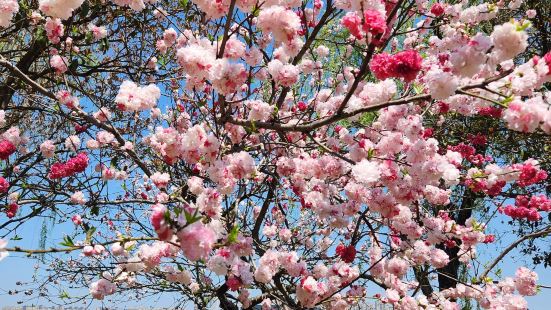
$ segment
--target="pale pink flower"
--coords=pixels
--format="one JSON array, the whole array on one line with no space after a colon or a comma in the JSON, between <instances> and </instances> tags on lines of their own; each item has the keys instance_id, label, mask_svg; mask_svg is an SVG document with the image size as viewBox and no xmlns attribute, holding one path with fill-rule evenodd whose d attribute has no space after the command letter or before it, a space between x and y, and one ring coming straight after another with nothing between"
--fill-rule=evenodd
<instances>
[{"instance_id":1,"label":"pale pink flower","mask_svg":"<svg viewBox=\"0 0 551 310\"><path fill-rule=\"evenodd\" d=\"M75 204L84 205L87 201L82 191L78 191L71 195L70 201Z\"/></svg>"},{"instance_id":2,"label":"pale pink flower","mask_svg":"<svg viewBox=\"0 0 551 310\"><path fill-rule=\"evenodd\" d=\"M55 70L56 74L60 75L64 73L68 70L67 63L67 59L64 57L57 55L53 55L50 59L50 66Z\"/></svg>"},{"instance_id":3,"label":"pale pink flower","mask_svg":"<svg viewBox=\"0 0 551 310\"><path fill-rule=\"evenodd\" d=\"M40 151L43 157L44 156L46 158L50 158L54 157L55 153L55 149L56 147L53 141L49 140L45 140L40 146Z\"/></svg>"},{"instance_id":4,"label":"pale pink flower","mask_svg":"<svg viewBox=\"0 0 551 310\"><path fill-rule=\"evenodd\" d=\"M45 14L52 17L56 18L60 18L65 20L71 17L74 10L78 9L82 4L85 0L39 0L39 9Z\"/></svg>"},{"instance_id":5,"label":"pale pink flower","mask_svg":"<svg viewBox=\"0 0 551 310\"><path fill-rule=\"evenodd\" d=\"M19 5L17 0L0 0L0 28L4 28L9 26L13 17L19 10Z\"/></svg>"},{"instance_id":6,"label":"pale pink flower","mask_svg":"<svg viewBox=\"0 0 551 310\"><path fill-rule=\"evenodd\" d=\"M185 256L192 261L196 261L201 259L205 260L211 251L217 239L216 233L210 228L200 222L195 222L177 233L182 250Z\"/></svg>"}]
</instances>

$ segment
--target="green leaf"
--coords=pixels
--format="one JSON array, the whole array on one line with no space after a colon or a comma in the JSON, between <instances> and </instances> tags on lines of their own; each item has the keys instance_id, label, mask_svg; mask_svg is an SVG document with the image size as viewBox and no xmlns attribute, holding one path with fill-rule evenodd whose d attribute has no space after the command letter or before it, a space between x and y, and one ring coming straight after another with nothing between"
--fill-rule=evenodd
<instances>
[{"instance_id":1,"label":"green leaf","mask_svg":"<svg viewBox=\"0 0 551 310\"><path fill-rule=\"evenodd\" d=\"M184 211L185 218L187 223L187 225L194 224L192 223L196 222L202 218L199 216L197 216L197 210L194 215L186 211Z\"/></svg>"},{"instance_id":2,"label":"green leaf","mask_svg":"<svg viewBox=\"0 0 551 310\"><path fill-rule=\"evenodd\" d=\"M424 86L423 85L414 83L413 86L413 88L416 93L417 94L421 94L423 92L424 88Z\"/></svg>"},{"instance_id":3,"label":"green leaf","mask_svg":"<svg viewBox=\"0 0 551 310\"><path fill-rule=\"evenodd\" d=\"M523 22L523 24L518 24L516 28L517 31L523 31L531 27L531 23L530 21L527 21Z\"/></svg>"},{"instance_id":4,"label":"green leaf","mask_svg":"<svg viewBox=\"0 0 551 310\"><path fill-rule=\"evenodd\" d=\"M233 243L237 242L237 239L239 231L239 227L238 225L234 225L228 236L228 242L229 244L233 244Z\"/></svg>"},{"instance_id":5,"label":"green leaf","mask_svg":"<svg viewBox=\"0 0 551 310\"><path fill-rule=\"evenodd\" d=\"M74 247L74 243L70 236L64 236L63 241L64 239L64 241L60 243L60 245L68 247Z\"/></svg>"},{"instance_id":6,"label":"green leaf","mask_svg":"<svg viewBox=\"0 0 551 310\"><path fill-rule=\"evenodd\" d=\"M157 63L160 67L164 67L165 66L167 62L167 58L165 56L161 55L160 54L157 58Z\"/></svg>"},{"instance_id":7,"label":"green leaf","mask_svg":"<svg viewBox=\"0 0 551 310\"><path fill-rule=\"evenodd\" d=\"M125 249L128 251L131 251L136 248L136 244L131 244L129 245L125 245Z\"/></svg>"},{"instance_id":8,"label":"green leaf","mask_svg":"<svg viewBox=\"0 0 551 310\"><path fill-rule=\"evenodd\" d=\"M70 298L69 294L65 291L63 291L59 296L60 299L66 299Z\"/></svg>"},{"instance_id":9,"label":"green leaf","mask_svg":"<svg viewBox=\"0 0 551 310\"><path fill-rule=\"evenodd\" d=\"M369 149L368 152L368 160L371 160L373 158L375 151L374 149Z\"/></svg>"},{"instance_id":10,"label":"green leaf","mask_svg":"<svg viewBox=\"0 0 551 310\"><path fill-rule=\"evenodd\" d=\"M96 228L92 226L93 227L88 227L90 228L86 230L86 239L85 239L88 243L90 242L92 237L96 230Z\"/></svg>"},{"instance_id":11,"label":"green leaf","mask_svg":"<svg viewBox=\"0 0 551 310\"><path fill-rule=\"evenodd\" d=\"M372 124L377 117L376 113L370 112L366 113L364 113L360 116L359 121L363 126L368 126Z\"/></svg>"},{"instance_id":12,"label":"green leaf","mask_svg":"<svg viewBox=\"0 0 551 310\"><path fill-rule=\"evenodd\" d=\"M179 2L178 2L180 7L186 7L188 3L188 0L179 0Z\"/></svg>"},{"instance_id":13,"label":"green leaf","mask_svg":"<svg viewBox=\"0 0 551 310\"><path fill-rule=\"evenodd\" d=\"M514 97L513 95L510 96L502 100L501 103L503 105L508 106L509 103L513 101Z\"/></svg>"},{"instance_id":14,"label":"green leaf","mask_svg":"<svg viewBox=\"0 0 551 310\"><path fill-rule=\"evenodd\" d=\"M38 28L34 36L36 41L42 43L46 43L47 41L46 37L46 33L44 29L42 28Z\"/></svg>"},{"instance_id":15,"label":"green leaf","mask_svg":"<svg viewBox=\"0 0 551 310\"><path fill-rule=\"evenodd\" d=\"M252 14L256 17L258 17L260 13L260 9L259 8L255 6L255 8L253 10Z\"/></svg>"}]
</instances>

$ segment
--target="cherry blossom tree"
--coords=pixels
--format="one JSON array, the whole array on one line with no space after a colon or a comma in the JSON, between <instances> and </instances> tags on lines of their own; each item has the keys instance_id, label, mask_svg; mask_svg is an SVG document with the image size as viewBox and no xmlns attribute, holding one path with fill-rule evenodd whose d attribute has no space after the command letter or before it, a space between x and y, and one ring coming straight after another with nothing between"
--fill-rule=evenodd
<instances>
[{"instance_id":1,"label":"cherry blossom tree","mask_svg":"<svg viewBox=\"0 0 551 310\"><path fill-rule=\"evenodd\" d=\"M551 125L551 54L547 50L546 25L537 19L536 3L519 0L493 2L386 0L275 1L223 0L162 1L0 0L0 128L1 192L3 217L0 221L0 260L20 252L40 259L46 276L33 293L67 303L93 299L117 302L170 292L180 306L191 304L200 309L305 308L348 309L372 297L397 309L459 309L464 301L472 301L487 309L529 309L524 297L538 294L538 275L526 266L497 273L497 266L515 247L551 234L548 174ZM71 227L58 246L30 248L20 246L27 225L36 225L38 219L47 219L55 226ZM492 232L506 221L520 229L496 236ZM482 245L494 249L490 259L476 255ZM88 295L75 297L70 290L87 289ZM503 246L496 242L507 237L519 238Z\"/></svg>"}]
</instances>

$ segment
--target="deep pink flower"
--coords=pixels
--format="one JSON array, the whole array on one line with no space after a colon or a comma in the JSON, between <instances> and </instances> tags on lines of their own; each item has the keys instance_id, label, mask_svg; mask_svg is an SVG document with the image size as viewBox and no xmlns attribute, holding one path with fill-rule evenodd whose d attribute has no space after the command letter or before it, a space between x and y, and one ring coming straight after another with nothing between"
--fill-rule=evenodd
<instances>
[{"instance_id":1,"label":"deep pink flower","mask_svg":"<svg viewBox=\"0 0 551 310\"><path fill-rule=\"evenodd\" d=\"M442 15L443 13L444 15L444 6L442 4L438 3L434 3L431 8L431 13L437 17Z\"/></svg>"},{"instance_id":2,"label":"deep pink flower","mask_svg":"<svg viewBox=\"0 0 551 310\"><path fill-rule=\"evenodd\" d=\"M65 163L55 163L50 167L50 171L48 175L49 179L58 179L71 176L77 173L83 172L88 165L89 160L86 153L80 153L75 157L70 159Z\"/></svg>"},{"instance_id":3,"label":"deep pink flower","mask_svg":"<svg viewBox=\"0 0 551 310\"><path fill-rule=\"evenodd\" d=\"M486 235L484 240L483 243L493 243L495 240L495 235L491 234L490 235Z\"/></svg>"},{"instance_id":4,"label":"deep pink flower","mask_svg":"<svg viewBox=\"0 0 551 310\"><path fill-rule=\"evenodd\" d=\"M387 29L386 21L384 17L380 13L379 11L371 9L367 9L364 13L365 22L363 26L364 31L369 32L374 35L383 34Z\"/></svg>"},{"instance_id":5,"label":"deep pink flower","mask_svg":"<svg viewBox=\"0 0 551 310\"><path fill-rule=\"evenodd\" d=\"M377 79L382 80L389 78L394 76L390 70L390 64L392 57L389 53L380 53L380 54L374 55L369 65L371 70L374 74Z\"/></svg>"},{"instance_id":6,"label":"deep pink flower","mask_svg":"<svg viewBox=\"0 0 551 310\"><path fill-rule=\"evenodd\" d=\"M167 208L161 204L157 204L152 207L153 212L150 217L150 221L158 236L160 240L169 240L172 236L172 231L165 217L167 212Z\"/></svg>"},{"instance_id":7,"label":"deep pink flower","mask_svg":"<svg viewBox=\"0 0 551 310\"><path fill-rule=\"evenodd\" d=\"M534 166L530 163L525 163L527 164L518 165L514 168L520 169L520 174L518 184L523 187L531 185L539 182L547 178L547 172L538 168Z\"/></svg>"},{"instance_id":8,"label":"deep pink flower","mask_svg":"<svg viewBox=\"0 0 551 310\"><path fill-rule=\"evenodd\" d=\"M548 71L547 75L551 75L551 52L546 53L543 57L543 58L546 63L548 67Z\"/></svg>"},{"instance_id":9,"label":"deep pink flower","mask_svg":"<svg viewBox=\"0 0 551 310\"><path fill-rule=\"evenodd\" d=\"M241 281L237 278L233 276L229 278L228 279L226 282L227 287L228 286L231 291L236 291L240 289L242 285Z\"/></svg>"},{"instance_id":10,"label":"deep pink flower","mask_svg":"<svg viewBox=\"0 0 551 310\"><path fill-rule=\"evenodd\" d=\"M48 177L51 179L58 179L62 178L66 176L66 172L65 165L64 163L54 163L50 168L50 173L49 171Z\"/></svg>"},{"instance_id":11,"label":"deep pink flower","mask_svg":"<svg viewBox=\"0 0 551 310\"><path fill-rule=\"evenodd\" d=\"M20 206L15 203L10 203L7 208L6 213L7 217L10 218L16 217L15 216Z\"/></svg>"},{"instance_id":12,"label":"deep pink flower","mask_svg":"<svg viewBox=\"0 0 551 310\"><path fill-rule=\"evenodd\" d=\"M345 246L342 243L337 246L336 250L336 254L340 256L343 261L347 263L351 263L355 258L356 254L356 250L354 246L353 245Z\"/></svg>"},{"instance_id":13,"label":"deep pink flower","mask_svg":"<svg viewBox=\"0 0 551 310\"><path fill-rule=\"evenodd\" d=\"M16 149L15 145L11 142L7 140L2 140L0 143L0 159L4 160L8 159L10 155L14 153L16 150Z\"/></svg>"},{"instance_id":14,"label":"deep pink flower","mask_svg":"<svg viewBox=\"0 0 551 310\"><path fill-rule=\"evenodd\" d=\"M6 193L9 189L10 185L8 181L3 177L0 177L0 193Z\"/></svg>"},{"instance_id":15,"label":"deep pink flower","mask_svg":"<svg viewBox=\"0 0 551 310\"><path fill-rule=\"evenodd\" d=\"M409 82L410 81L414 80L421 68L422 63L422 59L418 52L414 50L406 50L393 55L390 64L390 71L394 77L400 77Z\"/></svg>"}]
</instances>

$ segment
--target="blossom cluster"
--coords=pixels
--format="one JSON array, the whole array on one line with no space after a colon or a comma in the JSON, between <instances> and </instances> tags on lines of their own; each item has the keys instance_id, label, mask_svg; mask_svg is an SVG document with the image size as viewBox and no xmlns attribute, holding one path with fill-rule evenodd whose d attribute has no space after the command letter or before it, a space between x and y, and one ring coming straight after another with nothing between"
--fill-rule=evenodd
<instances>
[{"instance_id":1,"label":"blossom cluster","mask_svg":"<svg viewBox=\"0 0 551 310\"><path fill-rule=\"evenodd\" d=\"M59 179L69 177L81 172L85 171L85 170L88 165L89 159L86 153L79 153L74 157L70 158L67 162L58 162L53 164L50 168L48 175L49 179Z\"/></svg>"}]
</instances>

